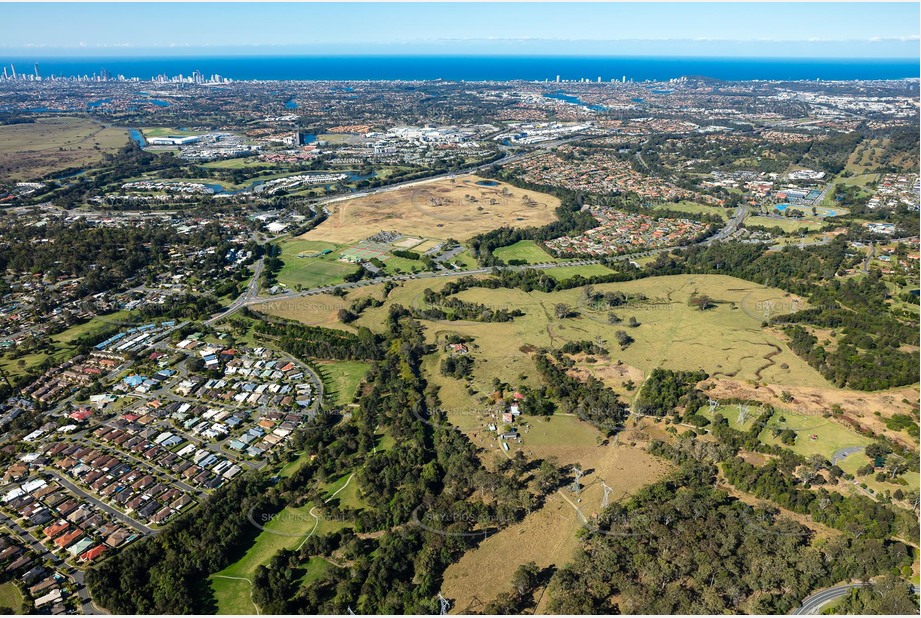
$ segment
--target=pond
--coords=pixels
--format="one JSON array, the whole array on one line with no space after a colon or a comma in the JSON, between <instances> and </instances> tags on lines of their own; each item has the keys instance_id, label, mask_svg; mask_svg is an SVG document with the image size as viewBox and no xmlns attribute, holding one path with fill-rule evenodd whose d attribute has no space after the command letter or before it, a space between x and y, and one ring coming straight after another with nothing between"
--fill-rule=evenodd
<instances>
[{"instance_id":1,"label":"pond","mask_svg":"<svg viewBox=\"0 0 921 618\"><path fill-rule=\"evenodd\" d=\"M482 181L478 181L474 184L482 186L491 187L498 186L499 183L497 181L487 180L480 180Z\"/></svg>"},{"instance_id":2,"label":"pond","mask_svg":"<svg viewBox=\"0 0 921 618\"><path fill-rule=\"evenodd\" d=\"M129 129L129 135L130 139L136 142L139 146L143 148L147 143L142 133L137 129Z\"/></svg>"},{"instance_id":3,"label":"pond","mask_svg":"<svg viewBox=\"0 0 921 618\"><path fill-rule=\"evenodd\" d=\"M550 94L544 94L545 98L549 98L563 101L569 103L582 106L594 111L604 111L608 108L600 105L590 105L573 95L562 91L558 91Z\"/></svg>"}]
</instances>

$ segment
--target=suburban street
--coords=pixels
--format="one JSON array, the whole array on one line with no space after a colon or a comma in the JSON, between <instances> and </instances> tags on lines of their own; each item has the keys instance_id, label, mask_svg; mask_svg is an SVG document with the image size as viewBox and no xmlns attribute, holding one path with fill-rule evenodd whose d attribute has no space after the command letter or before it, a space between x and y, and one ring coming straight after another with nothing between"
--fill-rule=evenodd
<instances>
[{"instance_id":1,"label":"suburban street","mask_svg":"<svg viewBox=\"0 0 921 618\"><path fill-rule=\"evenodd\" d=\"M4 525L31 547L33 551L72 579L77 593L80 599L82 613L86 615L95 615L105 613L98 610L92 602L84 580L84 572L66 564L43 545L29 532L24 529L12 519L0 512L0 525Z\"/></svg>"},{"instance_id":2,"label":"suburban street","mask_svg":"<svg viewBox=\"0 0 921 618\"><path fill-rule=\"evenodd\" d=\"M143 533L149 534L154 530L146 526L99 500L68 480L64 477L53 471L45 470L44 473L54 477L54 480L73 493L113 518L122 522Z\"/></svg>"}]
</instances>

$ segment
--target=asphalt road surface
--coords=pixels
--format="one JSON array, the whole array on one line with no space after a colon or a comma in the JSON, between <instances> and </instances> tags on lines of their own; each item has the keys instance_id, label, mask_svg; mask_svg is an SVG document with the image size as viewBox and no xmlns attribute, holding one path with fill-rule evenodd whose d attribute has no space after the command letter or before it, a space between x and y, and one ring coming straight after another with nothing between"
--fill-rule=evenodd
<instances>
[{"instance_id":1,"label":"asphalt road surface","mask_svg":"<svg viewBox=\"0 0 921 618\"><path fill-rule=\"evenodd\" d=\"M836 465L839 461L844 459L851 455L864 450L864 447L857 446L853 447L848 447L840 449L833 454L831 461L832 465Z\"/></svg>"},{"instance_id":2,"label":"asphalt road surface","mask_svg":"<svg viewBox=\"0 0 921 618\"><path fill-rule=\"evenodd\" d=\"M864 586L866 584L860 583L855 584L846 584L825 589L817 592L804 600L802 606L793 612L793 615L814 615L819 614L824 606L841 597L849 594L851 590ZM912 586L915 596L919 593L919 586Z\"/></svg>"}]
</instances>

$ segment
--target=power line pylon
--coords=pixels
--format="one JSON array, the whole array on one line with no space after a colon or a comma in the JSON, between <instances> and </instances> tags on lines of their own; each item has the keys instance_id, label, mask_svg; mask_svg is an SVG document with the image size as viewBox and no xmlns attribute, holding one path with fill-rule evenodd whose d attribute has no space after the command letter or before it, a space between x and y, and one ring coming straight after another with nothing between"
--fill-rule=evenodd
<instances>
[{"instance_id":1,"label":"power line pylon","mask_svg":"<svg viewBox=\"0 0 921 618\"><path fill-rule=\"evenodd\" d=\"M437 598L438 598L440 606L440 610L439 615L447 615L450 608L450 602L446 599L439 593Z\"/></svg>"},{"instance_id":2,"label":"power line pylon","mask_svg":"<svg viewBox=\"0 0 921 618\"><path fill-rule=\"evenodd\" d=\"M577 494L581 491L580 479L584 472L578 467L573 467L573 472L575 476L575 479L573 483L572 488L573 493Z\"/></svg>"},{"instance_id":3,"label":"power line pylon","mask_svg":"<svg viewBox=\"0 0 921 618\"><path fill-rule=\"evenodd\" d=\"M613 492L613 488L607 486L603 480L602 482L603 493L604 492L601 504L602 509L606 508L609 504L609 495Z\"/></svg>"}]
</instances>

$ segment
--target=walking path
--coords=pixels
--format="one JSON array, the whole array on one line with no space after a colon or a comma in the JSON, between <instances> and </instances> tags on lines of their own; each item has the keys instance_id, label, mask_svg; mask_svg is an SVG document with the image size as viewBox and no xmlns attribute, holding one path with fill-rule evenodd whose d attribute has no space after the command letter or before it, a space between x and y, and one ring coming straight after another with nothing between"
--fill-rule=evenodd
<instances>
[{"instance_id":1,"label":"walking path","mask_svg":"<svg viewBox=\"0 0 921 618\"><path fill-rule=\"evenodd\" d=\"M250 599L256 611L256 615L261 615L261 610L255 602L252 597L253 593L253 585L251 580L247 578L241 577L236 577L221 575L213 575L214 578L219 578L224 579L246 581L250 586Z\"/></svg>"}]
</instances>

